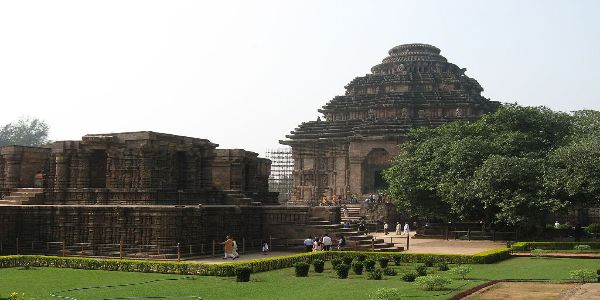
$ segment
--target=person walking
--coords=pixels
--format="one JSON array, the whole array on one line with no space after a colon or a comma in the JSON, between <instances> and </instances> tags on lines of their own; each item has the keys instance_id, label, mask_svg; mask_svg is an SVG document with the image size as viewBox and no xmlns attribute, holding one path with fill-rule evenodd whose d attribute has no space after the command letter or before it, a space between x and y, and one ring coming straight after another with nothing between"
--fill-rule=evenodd
<instances>
[{"instance_id":1,"label":"person walking","mask_svg":"<svg viewBox=\"0 0 600 300\"><path fill-rule=\"evenodd\" d=\"M384 234L387 235L388 235L389 232L388 231L389 227L387 222L383 224L385 225L383 227L384 231Z\"/></svg>"},{"instance_id":2,"label":"person walking","mask_svg":"<svg viewBox=\"0 0 600 300\"><path fill-rule=\"evenodd\" d=\"M401 235L402 231L402 227L400 223L401 222L397 222L396 229L396 235Z\"/></svg>"},{"instance_id":3,"label":"person walking","mask_svg":"<svg viewBox=\"0 0 600 300\"><path fill-rule=\"evenodd\" d=\"M267 255L269 250L269 246L267 241L264 241L263 245L262 243L262 250L261 248L263 255Z\"/></svg>"},{"instance_id":4,"label":"person walking","mask_svg":"<svg viewBox=\"0 0 600 300\"><path fill-rule=\"evenodd\" d=\"M233 260L234 260L238 258L239 258L238 250L238 246L236 241L232 236L231 240L232 238L233 244L232 252Z\"/></svg>"},{"instance_id":5,"label":"person walking","mask_svg":"<svg viewBox=\"0 0 600 300\"><path fill-rule=\"evenodd\" d=\"M325 234L323 237L323 242L324 250L326 251L330 251L331 249L332 241L331 237L328 236L328 234Z\"/></svg>"},{"instance_id":6,"label":"person walking","mask_svg":"<svg viewBox=\"0 0 600 300\"><path fill-rule=\"evenodd\" d=\"M338 240L338 244L337 249L339 250L343 250L346 245L346 240L344 236L342 235L340 235Z\"/></svg>"},{"instance_id":7,"label":"person walking","mask_svg":"<svg viewBox=\"0 0 600 300\"><path fill-rule=\"evenodd\" d=\"M234 258L233 253L233 248L234 244L233 239L229 236L231 235L227 235L226 238L226 240L222 243L224 246L224 255L223 259L232 258Z\"/></svg>"},{"instance_id":8,"label":"person walking","mask_svg":"<svg viewBox=\"0 0 600 300\"><path fill-rule=\"evenodd\" d=\"M311 252L313 249L314 245L314 241L309 237L308 238L304 240L304 244L306 249L305 248L305 252Z\"/></svg>"},{"instance_id":9,"label":"person walking","mask_svg":"<svg viewBox=\"0 0 600 300\"><path fill-rule=\"evenodd\" d=\"M404 234L410 235L409 234L410 230L408 222L406 224L405 222L404 229Z\"/></svg>"}]
</instances>

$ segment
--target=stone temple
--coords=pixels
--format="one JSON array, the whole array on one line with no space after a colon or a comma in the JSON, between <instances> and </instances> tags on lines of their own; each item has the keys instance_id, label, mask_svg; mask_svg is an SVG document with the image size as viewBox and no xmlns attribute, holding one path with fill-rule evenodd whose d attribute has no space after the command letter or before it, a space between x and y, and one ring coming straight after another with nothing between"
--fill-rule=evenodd
<instances>
[{"instance_id":1,"label":"stone temple","mask_svg":"<svg viewBox=\"0 0 600 300\"><path fill-rule=\"evenodd\" d=\"M480 94L484 90L476 80L465 75L466 69L449 62L440 53L440 49L426 44L406 44L391 48L383 62L371 68L372 73L356 78L345 86L345 95L335 97L318 110L325 118L302 123L279 143L291 146L294 162L292 204L313 204L324 197L340 199L347 199L353 195L363 197L384 189L386 184L381 171L388 167L392 158L398 154L398 145L405 140L409 129L417 127L434 127L456 120L473 120L496 109L501 103L487 99Z\"/></svg>"}]
</instances>

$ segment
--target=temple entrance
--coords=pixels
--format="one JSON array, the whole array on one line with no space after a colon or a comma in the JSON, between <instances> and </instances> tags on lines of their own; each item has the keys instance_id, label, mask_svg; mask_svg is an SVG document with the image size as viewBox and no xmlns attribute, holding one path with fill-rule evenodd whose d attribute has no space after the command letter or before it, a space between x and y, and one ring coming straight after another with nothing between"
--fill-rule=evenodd
<instances>
[{"instance_id":1,"label":"temple entrance","mask_svg":"<svg viewBox=\"0 0 600 300\"><path fill-rule=\"evenodd\" d=\"M363 162L362 166L363 174L363 185L362 190L364 194L372 193L376 193L386 188L387 188L387 183L383 177L383 170L389 167L390 157L389 153L384 149L380 148L372 149Z\"/></svg>"},{"instance_id":2,"label":"temple entrance","mask_svg":"<svg viewBox=\"0 0 600 300\"><path fill-rule=\"evenodd\" d=\"M176 165L175 175L176 190L183 190L187 188L187 178L186 174L187 162L187 158L186 153L182 151L178 151L176 155Z\"/></svg>"},{"instance_id":3,"label":"temple entrance","mask_svg":"<svg viewBox=\"0 0 600 300\"><path fill-rule=\"evenodd\" d=\"M105 150L94 150L90 156L90 188L106 188L106 178L107 154Z\"/></svg>"}]
</instances>

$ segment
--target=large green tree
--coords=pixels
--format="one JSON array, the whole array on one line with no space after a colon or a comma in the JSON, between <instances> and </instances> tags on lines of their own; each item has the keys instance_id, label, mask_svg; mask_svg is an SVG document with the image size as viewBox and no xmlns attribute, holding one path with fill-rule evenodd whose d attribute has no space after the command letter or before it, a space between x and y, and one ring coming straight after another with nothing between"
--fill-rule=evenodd
<instances>
[{"instance_id":1,"label":"large green tree","mask_svg":"<svg viewBox=\"0 0 600 300\"><path fill-rule=\"evenodd\" d=\"M38 146L48 142L48 138L49 126L44 121L37 118L32 118L22 117L16 122L7 124L0 127L0 146L14 145L31 146Z\"/></svg>"},{"instance_id":2,"label":"large green tree","mask_svg":"<svg viewBox=\"0 0 600 300\"><path fill-rule=\"evenodd\" d=\"M437 128L423 128L410 131L408 142L402 144L400 154L385 173L385 177L389 184L388 194L395 199L401 211L413 216L448 221L458 220L481 221L488 223L521 224L541 221L546 214L561 208L564 203L554 197L547 197L544 188L544 177L548 153L569 143L573 127L573 117L567 113L556 112L544 107L523 107L513 104L502 106L496 113L489 114L476 121L456 121Z\"/></svg>"}]
</instances>

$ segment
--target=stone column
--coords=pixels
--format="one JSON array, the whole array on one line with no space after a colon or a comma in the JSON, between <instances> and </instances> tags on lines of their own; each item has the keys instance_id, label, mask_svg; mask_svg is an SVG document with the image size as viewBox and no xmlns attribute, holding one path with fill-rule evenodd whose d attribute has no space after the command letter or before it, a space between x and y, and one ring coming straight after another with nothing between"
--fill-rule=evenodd
<instances>
[{"instance_id":1,"label":"stone column","mask_svg":"<svg viewBox=\"0 0 600 300\"><path fill-rule=\"evenodd\" d=\"M20 176L21 162L22 157L21 153L13 152L5 155L4 156L6 163L6 171L5 184L5 188L15 188L19 187L20 180Z\"/></svg>"},{"instance_id":2,"label":"stone column","mask_svg":"<svg viewBox=\"0 0 600 300\"><path fill-rule=\"evenodd\" d=\"M89 153L85 152L81 152L79 153L78 154L78 169L77 184L77 188L89 188L90 186L90 171L89 167L90 163L90 157Z\"/></svg>"},{"instance_id":3,"label":"stone column","mask_svg":"<svg viewBox=\"0 0 600 300\"><path fill-rule=\"evenodd\" d=\"M68 164L67 166L68 159L66 158L64 153L58 153L55 159L56 163L55 182L55 188L58 189L64 189L68 188L69 179L68 172Z\"/></svg>"},{"instance_id":4,"label":"stone column","mask_svg":"<svg viewBox=\"0 0 600 300\"><path fill-rule=\"evenodd\" d=\"M357 157L351 157L349 161L350 163L350 176L349 174L350 181L350 185L351 193L358 194L356 195L360 197L363 193L362 187L363 183L363 173L362 166L363 158Z\"/></svg>"}]
</instances>

